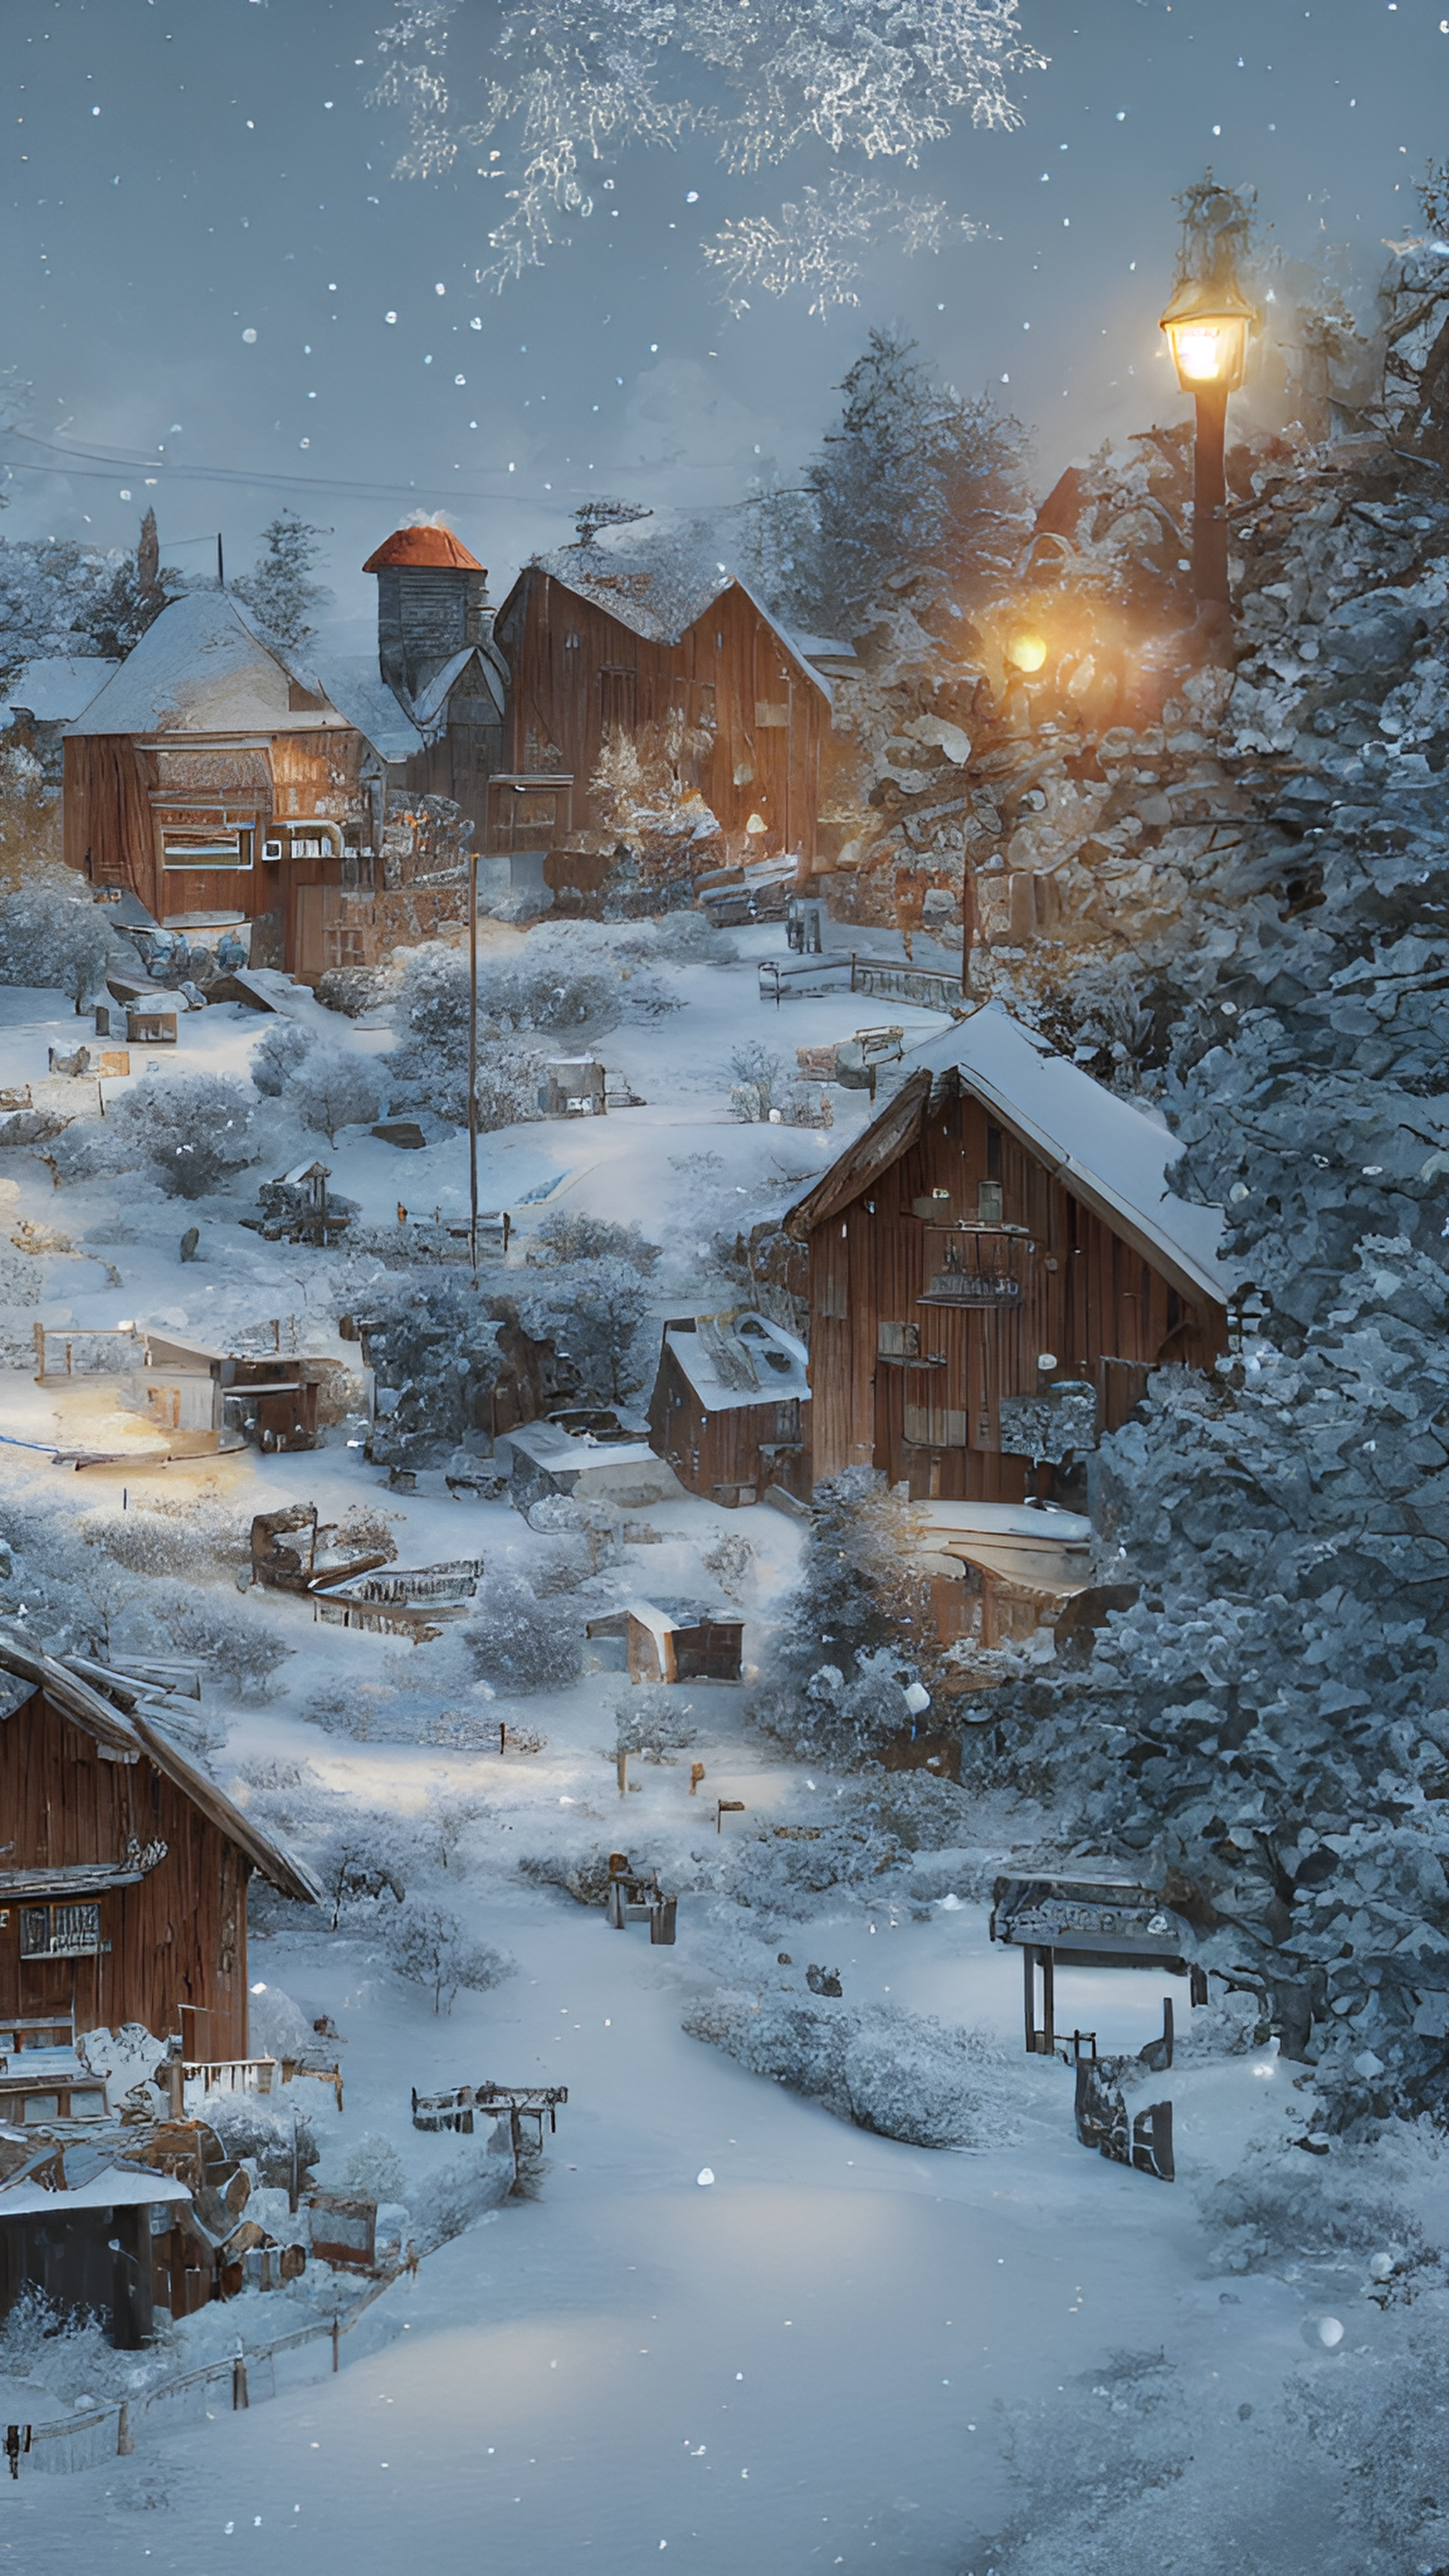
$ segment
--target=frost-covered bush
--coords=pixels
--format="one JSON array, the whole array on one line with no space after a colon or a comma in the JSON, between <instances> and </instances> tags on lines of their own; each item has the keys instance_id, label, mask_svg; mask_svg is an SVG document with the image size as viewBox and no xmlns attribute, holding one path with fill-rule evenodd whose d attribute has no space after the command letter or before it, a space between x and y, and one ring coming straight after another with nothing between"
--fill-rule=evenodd
<instances>
[{"instance_id":1,"label":"frost-covered bush","mask_svg":"<svg viewBox=\"0 0 1449 2576\"><path fill-rule=\"evenodd\" d=\"M510 1695L567 1689L579 1679L583 1663L583 1635L581 1618L554 1605L542 1610L526 1580L516 1575L494 1574L480 1585L472 1614L460 1632L476 1674L496 1691Z\"/></svg>"},{"instance_id":2,"label":"frost-covered bush","mask_svg":"<svg viewBox=\"0 0 1449 2576\"><path fill-rule=\"evenodd\" d=\"M520 1302L519 1314L524 1330L537 1340L548 1340L577 1373L581 1395L616 1404L640 1385L653 1350L653 1336L644 1330L651 1308L650 1292L634 1259L614 1256L544 1272L537 1288Z\"/></svg>"},{"instance_id":3,"label":"frost-covered bush","mask_svg":"<svg viewBox=\"0 0 1449 2576\"><path fill-rule=\"evenodd\" d=\"M315 1840L308 1838L307 1859L322 1887L333 1930L338 1928L346 1912L365 1903L374 1905L386 1893L400 1909L406 1900L407 1876L411 1855L407 1830L392 1813L354 1806L349 1800L341 1813L326 1817Z\"/></svg>"},{"instance_id":4,"label":"frost-covered bush","mask_svg":"<svg viewBox=\"0 0 1449 2576\"><path fill-rule=\"evenodd\" d=\"M320 2151L317 2136L309 2117L294 2099L283 2102L249 2093L228 2091L207 2096L201 2115L213 2129L227 2154L234 2159L256 2158L259 2183L265 2188L293 2189L294 2181L306 2189L311 2170L318 2164Z\"/></svg>"},{"instance_id":5,"label":"frost-covered bush","mask_svg":"<svg viewBox=\"0 0 1449 2576\"><path fill-rule=\"evenodd\" d=\"M682 1700L672 1686L646 1683L631 1690L616 1706L616 1754L622 1756L636 1754L657 1765L666 1752L681 1749L697 1741L698 1730L693 1721L692 1703Z\"/></svg>"},{"instance_id":6,"label":"frost-covered bush","mask_svg":"<svg viewBox=\"0 0 1449 2576\"><path fill-rule=\"evenodd\" d=\"M864 2129L919 2147L957 2149L1003 2144L1019 2101L1009 2077L1005 2050L989 2033L950 2029L937 2021L882 2004L862 2008L791 1994L720 1994L692 2009L682 2025L688 2034L721 2048L749 2070L823 2102L832 2112Z\"/></svg>"},{"instance_id":7,"label":"frost-covered bush","mask_svg":"<svg viewBox=\"0 0 1449 2576\"><path fill-rule=\"evenodd\" d=\"M431 1993L434 2014L450 2012L459 1990L477 1992L491 1989L516 1972L516 1963L501 1953L473 1939L456 1916L445 1907L408 1900L388 1926L385 1935L388 1958L396 1973Z\"/></svg>"},{"instance_id":8,"label":"frost-covered bush","mask_svg":"<svg viewBox=\"0 0 1449 2576\"><path fill-rule=\"evenodd\" d=\"M726 1597L737 1603L744 1600L757 1559L754 1544L742 1535L726 1531L701 1558L702 1569L712 1577Z\"/></svg>"},{"instance_id":9,"label":"frost-covered bush","mask_svg":"<svg viewBox=\"0 0 1449 2576\"><path fill-rule=\"evenodd\" d=\"M420 2252L427 2253L461 2235L502 2204L514 2187L514 2160L507 2122L498 2122L481 2148L477 2142L439 2171L415 2198L413 2209L415 2240Z\"/></svg>"},{"instance_id":10,"label":"frost-covered bush","mask_svg":"<svg viewBox=\"0 0 1449 2576\"><path fill-rule=\"evenodd\" d=\"M424 1865L462 1875L468 1866L468 1844L474 1828L492 1814L488 1802L445 1783L432 1793L411 1827L415 1850Z\"/></svg>"},{"instance_id":11,"label":"frost-covered bush","mask_svg":"<svg viewBox=\"0 0 1449 2576\"><path fill-rule=\"evenodd\" d=\"M247 2044L250 2055L297 2060L315 2045L315 2034L300 2006L283 1989L258 1980L249 1988L247 2010Z\"/></svg>"},{"instance_id":12,"label":"frost-covered bush","mask_svg":"<svg viewBox=\"0 0 1449 2576\"><path fill-rule=\"evenodd\" d=\"M89 1515L85 1530L122 1566L131 1572L161 1578L200 1580L232 1575L248 1561L250 1514L213 1499L201 1497L134 1504L126 1510Z\"/></svg>"},{"instance_id":13,"label":"frost-covered bush","mask_svg":"<svg viewBox=\"0 0 1449 2576\"><path fill-rule=\"evenodd\" d=\"M1384 2249L1399 2263L1422 2259L1425 2249L1424 2230L1380 2156L1339 2147L1326 2159L1305 2155L1290 2144L1250 2150L1242 2164L1208 2190L1201 2209L1206 2226L1221 2242L1222 2257L1232 2271L1275 2269L1288 2260L1327 2260L1348 2252L1365 2258Z\"/></svg>"},{"instance_id":14,"label":"frost-covered bush","mask_svg":"<svg viewBox=\"0 0 1449 2576\"><path fill-rule=\"evenodd\" d=\"M297 1069L313 1051L316 1041L312 1033L292 1020L275 1017L253 1050L250 1063L251 1079L257 1091L266 1097L279 1097L285 1094Z\"/></svg>"},{"instance_id":15,"label":"frost-covered bush","mask_svg":"<svg viewBox=\"0 0 1449 2576\"><path fill-rule=\"evenodd\" d=\"M177 1652L196 1657L209 1677L221 1680L243 1698L265 1700L274 1673L292 1652L260 1615L252 1615L239 1604L210 1599L198 1590L159 1590L147 1605Z\"/></svg>"},{"instance_id":16,"label":"frost-covered bush","mask_svg":"<svg viewBox=\"0 0 1449 2576\"><path fill-rule=\"evenodd\" d=\"M304 1126L325 1136L329 1144L334 1144L338 1133L343 1127L368 1124L378 1117L382 1096L375 1068L369 1059L318 1042L304 1056L284 1086L287 1102Z\"/></svg>"},{"instance_id":17,"label":"frost-covered bush","mask_svg":"<svg viewBox=\"0 0 1449 2576\"><path fill-rule=\"evenodd\" d=\"M353 2144L343 2162L341 2179L344 2190L368 2196L382 2204L403 2201L407 2186L406 2168L396 2146L385 2134L368 2131Z\"/></svg>"},{"instance_id":18,"label":"frost-covered bush","mask_svg":"<svg viewBox=\"0 0 1449 2576\"><path fill-rule=\"evenodd\" d=\"M231 1077L206 1074L179 1075L142 1080L109 1110L101 1135L91 1146L94 1159L118 1171L149 1165L167 1193L194 1201L220 1189L259 1156L250 1134L252 1113L246 1089Z\"/></svg>"},{"instance_id":19,"label":"frost-covered bush","mask_svg":"<svg viewBox=\"0 0 1449 2576\"><path fill-rule=\"evenodd\" d=\"M763 1123L768 1121L771 1110L778 1107L787 1072L785 1059L758 1041L749 1041L732 1050L728 1067L733 1078L729 1092L732 1116L746 1123Z\"/></svg>"},{"instance_id":20,"label":"frost-covered bush","mask_svg":"<svg viewBox=\"0 0 1449 2576\"><path fill-rule=\"evenodd\" d=\"M647 1277L653 1274L661 1257L662 1247L645 1239L637 1222L625 1225L563 1208L551 1212L540 1224L527 1246L526 1258L533 1266L564 1267L610 1259L626 1261Z\"/></svg>"},{"instance_id":21,"label":"frost-covered bush","mask_svg":"<svg viewBox=\"0 0 1449 2576\"><path fill-rule=\"evenodd\" d=\"M48 876L0 891L0 984L61 988L80 1006L103 982L108 951L103 917L88 894L72 890L79 881L57 882Z\"/></svg>"}]
</instances>

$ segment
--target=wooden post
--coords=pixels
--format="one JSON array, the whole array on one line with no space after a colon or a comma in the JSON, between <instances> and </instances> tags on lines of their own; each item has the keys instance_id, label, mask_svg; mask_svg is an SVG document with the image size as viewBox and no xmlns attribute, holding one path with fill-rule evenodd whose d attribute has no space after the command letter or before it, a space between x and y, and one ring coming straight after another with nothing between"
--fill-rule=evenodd
<instances>
[{"instance_id":1,"label":"wooden post","mask_svg":"<svg viewBox=\"0 0 1449 2576\"><path fill-rule=\"evenodd\" d=\"M695 1797L698 1787L706 1777L705 1764L698 1762L691 1763L690 1792L691 1797Z\"/></svg>"},{"instance_id":2,"label":"wooden post","mask_svg":"<svg viewBox=\"0 0 1449 2576\"><path fill-rule=\"evenodd\" d=\"M119 2403L116 2448L118 2456L128 2456L134 2452L135 2444L130 2424L129 2401L123 2400Z\"/></svg>"},{"instance_id":3,"label":"wooden post","mask_svg":"<svg viewBox=\"0 0 1449 2576\"><path fill-rule=\"evenodd\" d=\"M331 2325L332 2370L335 2375L339 2369L340 2324L338 2318L334 2315Z\"/></svg>"},{"instance_id":4,"label":"wooden post","mask_svg":"<svg viewBox=\"0 0 1449 2576\"><path fill-rule=\"evenodd\" d=\"M243 2411L249 2409L249 2397L246 2361L239 2351L233 2362L232 2369L233 2391L233 2411Z\"/></svg>"},{"instance_id":5,"label":"wooden post","mask_svg":"<svg viewBox=\"0 0 1449 2576\"><path fill-rule=\"evenodd\" d=\"M1055 2053L1054 2004L1054 1954L1050 1948L1042 1948L1041 1953L1043 2004L1043 2029L1041 2039L1041 2052L1050 2056Z\"/></svg>"},{"instance_id":6,"label":"wooden post","mask_svg":"<svg viewBox=\"0 0 1449 2576\"><path fill-rule=\"evenodd\" d=\"M1022 1947L1023 1965L1025 2044L1027 2053L1032 2054L1036 2051L1035 1995L1034 1983L1035 1947L1028 1943Z\"/></svg>"},{"instance_id":7,"label":"wooden post","mask_svg":"<svg viewBox=\"0 0 1449 2576\"><path fill-rule=\"evenodd\" d=\"M620 1797L626 1794L628 1785L627 1774L628 1752L620 1750L616 1758L616 1770Z\"/></svg>"}]
</instances>

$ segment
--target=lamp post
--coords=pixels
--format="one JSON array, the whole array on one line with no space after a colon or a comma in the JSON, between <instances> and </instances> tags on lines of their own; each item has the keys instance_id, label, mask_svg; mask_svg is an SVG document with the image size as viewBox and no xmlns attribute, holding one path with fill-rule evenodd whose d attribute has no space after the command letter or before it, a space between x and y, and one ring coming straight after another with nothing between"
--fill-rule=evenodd
<instances>
[{"instance_id":1,"label":"lamp post","mask_svg":"<svg viewBox=\"0 0 1449 2576\"><path fill-rule=\"evenodd\" d=\"M1227 398L1243 381L1247 333L1253 310L1233 282L1218 278L1205 281L1190 280L1178 287L1160 321L1167 334L1182 389L1194 395L1196 411L1192 577L1197 601L1229 602L1225 472L1224 468Z\"/></svg>"}]
</instances>

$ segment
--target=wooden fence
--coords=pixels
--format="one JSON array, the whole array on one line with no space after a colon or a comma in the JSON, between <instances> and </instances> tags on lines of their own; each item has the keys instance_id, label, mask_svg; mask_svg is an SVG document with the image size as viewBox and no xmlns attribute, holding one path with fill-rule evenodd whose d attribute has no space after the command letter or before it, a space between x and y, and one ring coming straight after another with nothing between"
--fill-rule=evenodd
<instances>
[{"instance_id":1,"label":"wooden fence","mask_svg":"<svg viewBox=\"0 0 1449 2576\"><path fill-rule=\"evenodd\" d=\"M21 2464L47 2474L65 2474L98 2465L104 2458L133 2452L138 2425L159 2407L184 2412L187 2399L197 2401L204 2414L206 2393L218 2388L225 2411L242 2411L279 2393L276 2360L326 2337L330 2339L332 2371L340 2369L340 2342L399 2275L395 2269L372 2285L346 2318L321 2318L261 2345L217 2357L144 2392L52 2423L6 2426L2 2457L12 2479L19 2479Z\"/></svg>"}]
</instances>

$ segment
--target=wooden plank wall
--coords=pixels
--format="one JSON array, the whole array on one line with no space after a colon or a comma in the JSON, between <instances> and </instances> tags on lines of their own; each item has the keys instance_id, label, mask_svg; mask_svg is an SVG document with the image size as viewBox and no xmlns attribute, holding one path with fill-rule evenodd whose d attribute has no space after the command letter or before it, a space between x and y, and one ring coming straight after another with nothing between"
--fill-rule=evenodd
<instances>
[{"instance_id":1,"label":"wooden plank wall","mask_svg":"<svg viewBox=\"0 0 1449 2576\"><path fill-rule=\"evenodd\" d=\"M841 1214L823 1221L811 1236L811 1377L814 1394L813 1477L818 1481L870 1460L917 1495L1008 1501L1023 1500L1031 1465L1003 1448L999 1407L1004 1398L1032 1397L1055 1382L1091 1379L1105 1398L1105 1428L1114 1427L1141 1394L1147 1368L1165 1357L1205 1368L1227 1345L1223 1308L1189 1305L1153 1266L1067 1190L1028 1148L949 1082L912 1148ZM994 1256L1022 1283L1021 1303L994 1310L958 1311L919 1305L932 1253L945 1240L912 1213L913 1202L943 1188L956 1217L976 1217L978 1183L1000 1178L1003 1224L1029 1229L1026 1235L987 1238ZM908 1369L878 1360L878 1327L883 1321L919 1326L921 1354L945 1361L936 1369ZM965 1441L926 1445L906 1439L907 1405L956 1416ZM1042 1353L1054 1354L1055 1369L1038 1369Z\"/></svg>"},{"instance_id":2,"label":"wooden plank wall","mask_svg":"<svg viewBox=\"0 0 1449 2576\"><path fill-rule=\"evenodd\" d=\"M754 811L769 826L756 855L801 848L808 862L814 852L822 730L829 726L828 702L742 591L731 588L673 646L654 642L547 573L529 569L521 578L494 630L513 671L508 748L509 767L520 774L565 771L575 779L574 822L582 828L587 816L587 793L609 724L643 725L680 706L694 723L714 722L715 744L699 779L700 790L730 836L739 836ZM780 712L783 722L759 722L762 708Z\"/></svg>"},{"instance_id":3,"label":"wooden plank wall","mask_svg":"<svg viewBox=\"0 0 1449 2576\"><path fill-rule=\"evenodd\" d=\"M804 1449L801 1461L764 1459L761 1445L775 1446L782 1407L772 1399L708 1412L674 1354L665 1346L649 1407L650 1442L689 1490L707 1498L719 1487L753 1486L758 1496L769 1482L781 1482L804 1497L808 1490L796 1468L808 1466L811 1401L801 1402L800 1420Z\"/></svg>"},{"instance_id":4,"label":"wooden plank wall","mask_svg":"<svg viewBox=\"0 0 1449 2576\"><path fill-rule=\"evenodd\" d=\"M0 1812L12 1850L4 1856L7 1868L34 1868L121 1860L128 1841L167 1843L167 1855L138 1885L101 1894L101 1938L112 1946L103 1955L64 1961L20 1961L19 1899L0 1903L0 2015L74 2010L77 2031L138 2020L160 2040L180 2031L183 2005L207 2012L216 2055L246 2054L246 1884L251 1864L168 1778L143 1758L131 1764L102 1759L93 1740L39 1692L0 1724Z\"/></svg>"}]
</instances>

